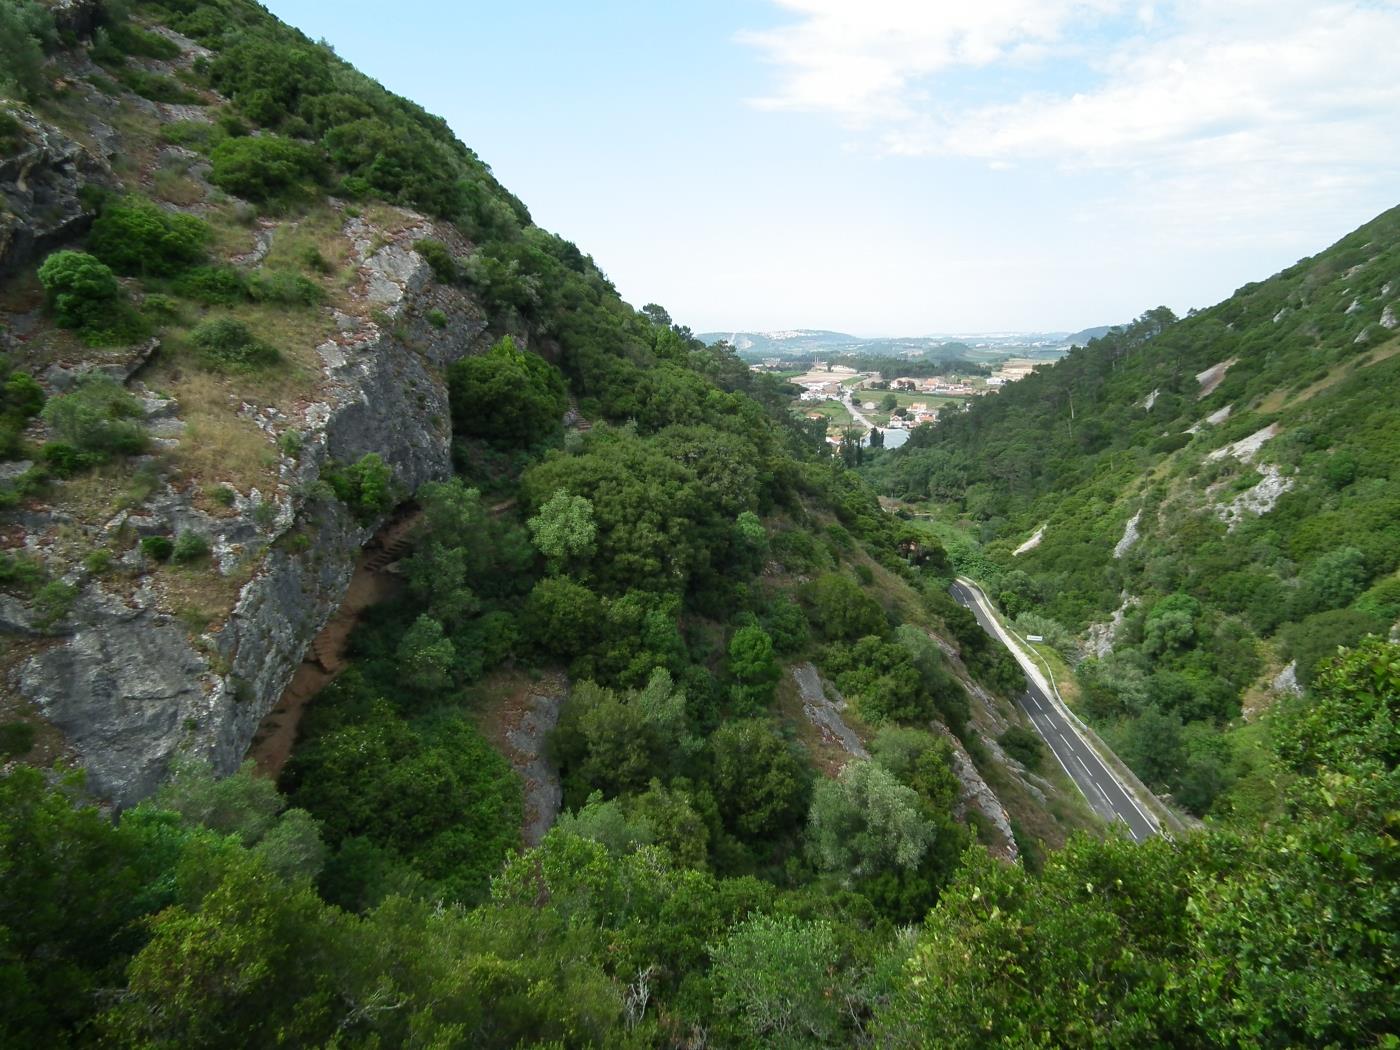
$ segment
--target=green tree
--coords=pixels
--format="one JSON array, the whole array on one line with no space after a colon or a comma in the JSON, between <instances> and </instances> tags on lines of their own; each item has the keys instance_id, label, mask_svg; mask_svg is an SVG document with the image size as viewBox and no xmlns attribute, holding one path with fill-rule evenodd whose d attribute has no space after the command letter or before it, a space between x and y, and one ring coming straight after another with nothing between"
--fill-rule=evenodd
<instances>
[{"instance_id":1,"label":"green tree","mask_svg":"<svg viewBox=\"0 0 1400 1050\"><path fill-rule=\"evenodd\" d=\"M831 966L838 950L835 930L825 921L804 921L791 916L756 916L735 926L710 952L718 1008L733 1024L739 1046L803 1047L834 1045L841 1030L845 993L840 973Z\"/></svg>"},{"instance_id":2,"label":"green tree","mask_svg":"<svg viewBox=\"0 0 1400 1050\"><path fill-rule=\"evenodd\" d=\"M448 376L454 427L459 434L483 439L497 446L510 447L534 444L559 431L567 404L567 393L563 379L558 370L536 355L519 350L511 338L506 336L484 355L463 357L449 368Z\"/></svg>"},{"instance_id":3,"label":"green tree","mask_svg":"<svg viewBox=\"0 0 1400 1050\"><path fill-rule=\"evenodd\" d=\"M597 527L594 521L592 503L584 497L571 495L564 489L559 489L541 507L538 514L528 520L527 524L535 544L548 560L552 572L560 572L573 559L586 559L593 553Z\"/></svg>"},{"instance_id":4,"label":"green tree","mask_svg":"<svg viewBox=\"0 0 1400 1050\"><path fill-rule=\"evenodd\" d=\"M566 577L555 577L539 581L532 590L526 602L524 618L526 636L541 653L563 660L569 660L587 651L601 635L604 627L602 602L590 589Z\"/></svg>"},{"instance_id":5,"label":"green tree","mask_svg":"<svg viewBox=\"0 0 1400 1050\"><path fill-rule=\"evenodd\" d=\"M398 662L403 671L406 684L422 693L433 694L452 685L452 670L457 654L453 643L445 634L441 623L424 613L418 617L400 641L397 652Z\"/></svg>"},{"instance_id":6,"label":"green tree","mask_svg":"<svg viewBox=\"0 0 1400 1050\"><path fill-rule=\"evenodd\" d=\"M37 272L59 325L70 328L86 328L100 325L122 297L122 290L111 268L93 256L80 251L58 251L48 256Z\"/></svg>"},{"instance_id":7,"label":"green tree","mask_svg":"<svg viewBox=\"0 0 1400 1050\"><path fill-rule=\"evenodd\" d=\"M728 669L735 682L732 694L737 705L746 713L755 713L764 709L772 702L777 683L782 673L774 653L773 641L762 628L755 624L737 629L731 640L728 653Z\"/></svg>"},{"instance_id":8,"label":"green tree","mask_svg":"<svg viewBox=\"0 0 1400 1050\"><path fill-rule=\"evenodd\" d=\"M836 780L821 780L815 787L808 816L806 842L809 855L818 868L847 879L864 877L894 868L915 869L934 839L934 826L922 816L918 794L877 763L861 760L848 761Z\"/></svg>"},{"instance_id":9,"label":"green tree","mask_svg":"<svg viewBox=\"0 0 1400 1050\"><path fill-rule=\"evenodd\" d=\"M883 611L877 602L848 577L835 573L826 573L807 587L806 596L811 604L814 621L828 639L853 641L868 635L882 635L887 631L888 625Z\"/></svg>"},{"instance_id":10,"label":"green tree","mask_svg":"<svg viewBox=\"0 0 1400 1050\"><path fill-rule=\"evenodd\" d=\"M785 741L766 723L753 719L724 722L709 739L712 758L710 773L715 798L726 826L741 837L756 840L785 832L795 826L805 811L809 790L809 779L805 767Z\"/></svg>"}]
</instances>

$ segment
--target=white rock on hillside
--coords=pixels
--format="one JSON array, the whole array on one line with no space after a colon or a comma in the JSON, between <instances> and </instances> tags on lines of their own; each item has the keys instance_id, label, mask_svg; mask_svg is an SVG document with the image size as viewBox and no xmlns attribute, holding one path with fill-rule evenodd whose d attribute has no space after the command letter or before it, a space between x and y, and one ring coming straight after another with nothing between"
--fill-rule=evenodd
<instances>
[{"instance_id":1,"label":"white rock on hillside","mask_svg":"<svg viewBox=\"0 0 1400 1050\"><path fill-rule=\"evenodd\" d=\"M1046 530L1046 525L1042 524L1033 535L1013 551L1013 556L1018 556L1038 547L1042 541Z\"/></svg>"}]
</instances>

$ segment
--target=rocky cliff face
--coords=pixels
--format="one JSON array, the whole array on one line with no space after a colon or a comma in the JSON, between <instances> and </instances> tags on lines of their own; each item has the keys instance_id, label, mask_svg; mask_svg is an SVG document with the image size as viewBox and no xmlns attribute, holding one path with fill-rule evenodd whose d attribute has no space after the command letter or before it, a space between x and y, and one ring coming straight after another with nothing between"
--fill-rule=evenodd
<instances>
[{"instance_id":1,"label":"rocky cliff face","mask_svg":"<svg viewBox=\"0 0 1400 1050\"><path fill-rule=\"evenodd\" d=\"M278 701L310 641L341 602L360 548L376 530L317 484L327 466L377 452L390 467L401 495L451 474L446 365L487 344L481 311L462 289L437 283L414 243L432 237L465 254L457 233L406 211L377 207L371 219L332 204L347 257L348 288L323 310L329 337L303 356L306 394L290 405L230 404L230 415L262 432L266 457L276 458L275 484L236 491L230 509L210 508L207 490L171 466L170 453L208 438L188 425L184 404L144 385L142 368L159 344L50 363L37 373L52 394L70 385L75 374L99 368L123 380L144 402L158 453L129 464L155 478L148 496L107 520L94 521L71 509L60 484L54 498L25 506L8 537L79 593L70 613L41 631L32 610L14 598L0 599L0 627L21 638L10 654L7 685L63 733L87 770L90 789L119 805L133 804L157 788L175 754L206 758L223 774L237 768L260 721ZM77 195L86 178L105 177L105 166L54 128L36 126L31 141L41 141L23 178L6 166L7 191L27 185L30 198L9 195L12 215L4 248L15 265L72 236L86 221ZM208 573L225 598L208 621L192 626L169 582L144 561L138 539L185 531L205 537L213 551ZM95 574L73 550L121 550L115 572ZM9 318L22 364L24 334L38 324L35 316ZM270 223L255 236L261 252L284 231Z\"/></svg>"},{"instance_id":2,"label":"rocky cliff face","mask_svg":"<svg viewBox=\"0 0 1400 1050\"><path fill-rule=\"evenodd\" d=\"M20 108L9 111L23 130L14 137L17 148L0 152L0 277L86 230L95 215L89 204L80 198L80 189L89 184L109 185L113 177L106 161L57 129L38 120Z\"/></svg>"}]
</instances>

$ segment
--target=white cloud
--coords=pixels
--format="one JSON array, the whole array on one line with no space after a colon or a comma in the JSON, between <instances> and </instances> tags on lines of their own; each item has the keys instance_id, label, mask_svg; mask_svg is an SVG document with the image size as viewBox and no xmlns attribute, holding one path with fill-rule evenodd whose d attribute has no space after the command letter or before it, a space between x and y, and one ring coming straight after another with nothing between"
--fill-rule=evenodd
<instances>
[{"instance_id":1,"label":"white cloud","mask_svg":"<svg viewBox=\"0 0 1400 1050\"><path fill-rule=\"evenodd\" d=\"M1363 187L1393 186L1400 171L1400 77L1395 76L1394 49L1400 37L1400 0L1319 3L1314 0L1196 0L1134 5L1066 0L990 0L977 4L883 0L776 0L799 17L795 23L741 38L762 50L780 71L776 93L755 103L765 108L825 111L865 132L868 148L893 155L966 157L985 161L993 168L1045 162L1062 171L1109 171L1123 176L1122 206L1202 228L1212 219L1277 214L1298 207L1325 208ZM967 107L946 86L948 73L1018 63L1015 93ZM985 76L987 91L1004 81Z\"/></svg>"},{"instance_id":2,"label":"white cloud","mask_svg":"<svg viewBox=\"0 0 1400 1050\"><path fill-rule=\"evenodd\" d=\"M782 71L777 92L754 101L760 108L833 112L853 123L909 118L917 114L920 81L949 68L960 66L980 67L1007 60L1028 61L1046 54L1068 27L1120 7L1118 0L986 0L954 3L923 0L776 0L778 5L799 15L799 21L769 31L739 33L740 41L760 49Z\"/></svg>"}]
</instances>

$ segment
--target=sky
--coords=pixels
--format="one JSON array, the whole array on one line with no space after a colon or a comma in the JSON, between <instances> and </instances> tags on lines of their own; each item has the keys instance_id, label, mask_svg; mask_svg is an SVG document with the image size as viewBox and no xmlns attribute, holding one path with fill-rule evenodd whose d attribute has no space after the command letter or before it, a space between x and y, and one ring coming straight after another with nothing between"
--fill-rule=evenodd
<instances>
[{"instance_id":1,"label":"sky","mask_svg":"<svg viewBox=\"0 0 1400 1050\"><path fill-rule=\"evenodd\" d=\"M529 208L537 223L579 244L635 305L656 301L697 332L818 328L868 335L1065 330L1124 322L1154 306L1205 307L1327 245L1400 201L1399 0L1185 0L1157 3L1108 0L413 0L265 0L269 8L395 91L440 114Z\"/></svg>"}]
</instances>

